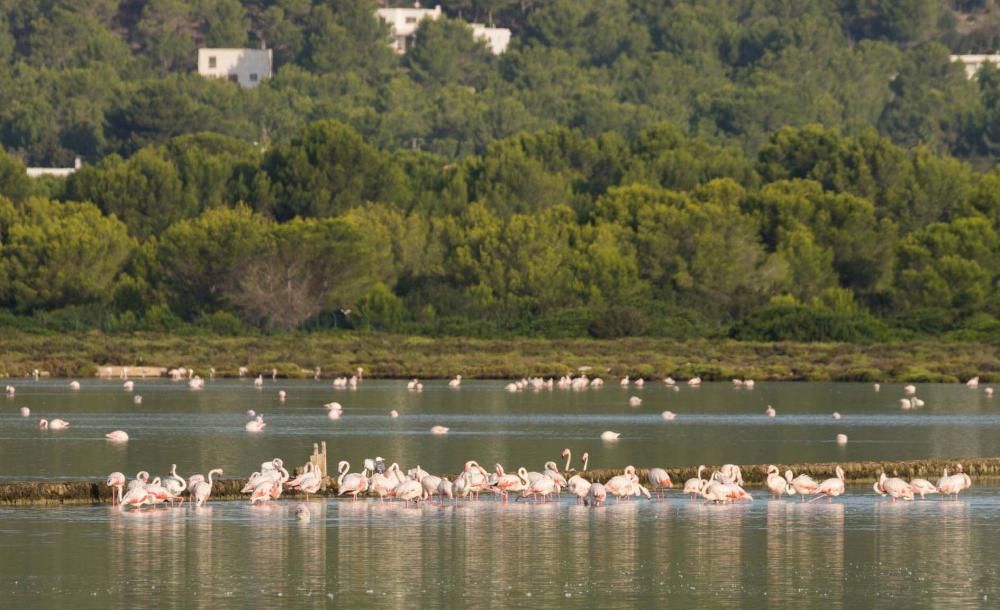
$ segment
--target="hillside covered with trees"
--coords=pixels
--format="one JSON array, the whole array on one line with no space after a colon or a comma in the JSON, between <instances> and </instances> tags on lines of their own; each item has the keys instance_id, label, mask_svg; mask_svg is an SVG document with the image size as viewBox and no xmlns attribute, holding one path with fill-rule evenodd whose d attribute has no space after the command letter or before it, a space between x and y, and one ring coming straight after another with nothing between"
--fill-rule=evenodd
<instances>
[{"instance_id":1,"label":"hillside covered with trees","mask_svg":"<svg viewBox=\"0 0 1000 610\"><path fill-rule=\"evenodd\" d=\"M421 24L416 47L402 57L393 53L370 0L166 0L136 1L0 0L0 307L0 324L25 328L242 332L345 327L436 335L579 337L655 336L864 341L919 336L990 340L1000 335L1000 172L994 169L1000 135L1000 71L985 67L974 80L948 58L951 52L990 52L1000 45L1000 10L991 0L851 0L662 2L650 0L441 0L449 19ZM275 50L275 78L248 90L192 73L198 46L258 46L262 41ZM509 52L494 57L457 18L497 23L515 32ZM86 165L66 180L26 178L24 165L69 165L77 155Z\"/></svg>"}]
</instances>

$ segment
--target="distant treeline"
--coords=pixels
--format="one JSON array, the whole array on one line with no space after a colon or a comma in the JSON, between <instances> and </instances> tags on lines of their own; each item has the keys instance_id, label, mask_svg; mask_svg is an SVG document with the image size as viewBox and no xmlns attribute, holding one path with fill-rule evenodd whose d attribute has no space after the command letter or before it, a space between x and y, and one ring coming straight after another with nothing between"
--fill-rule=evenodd
<instances>
[{"instance_id":1,"label":"distant treeline","mask_svg":"<svg viewBox=\"0 0 1000 610\"><path fill-rule=\"evenodd\" d=\"M781 128L750 157L741 148L686 136L668 123L651 126L630 139L612 131L593 138L573 129L554 129L506 138L457 161L426 152L379 149L343 123L324 121L310 124L287 143L265 149L214 133L186 135L140 149L128 158L112 155L62 180L28 178L16 157L0 153L0 322L21 328L186 331L196 329L236 334L265 330L354 328L437 335L575 337L657 336L756 339L871 341L929 335L993 341L1000 335L1000 171L983 173L922 146L903 148L872 130L850 137L820 126Z\"/></svg>"},{"instance_id":2,"label":"distant treeline","mask_svg":"<svg viewBox=\"0 0 1000 610\"><path fill-rule=\"evenodd\" d=\"M779 127L818 123L856 137L870 127L902 146L922 145L983 166L993 166L1000 141L1000 75L992 68L970 81L948 53L988 53L1000 48L1000 11L995 0L424 0L427 7L440 3L448 19L422 22L413 48L403 57L389 49L389 29L373 16L377 4L412 6L409 0L0 0L0 145L32 166L70 166L76 156L93 163L113 153L128 157L148 144L164 144L178 135L210 131L265 145L287 144L312 121L334 119L349 125L379 149L419 148L453 159L485 153L491 141L566 126L594 139L613 131L629 142L662 120L715 144L734 144L753 156ZM276 76L252 91L195 74L198 47L257 47L263 44L274 50ZM465 24L489 21L514 31L509 51L494 57Z\"/></svg>"}]
</instances>

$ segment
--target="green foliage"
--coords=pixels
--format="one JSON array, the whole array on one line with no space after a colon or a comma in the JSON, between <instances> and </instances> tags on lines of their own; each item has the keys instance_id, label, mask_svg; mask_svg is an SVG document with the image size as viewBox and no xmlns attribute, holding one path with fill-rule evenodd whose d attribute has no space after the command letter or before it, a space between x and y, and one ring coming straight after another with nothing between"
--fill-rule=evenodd
<instances>
[{"instance_id":1,"label":"green foliage","mask_svg":"<svg viewBox=\"0 0 1000 610\"><path fill-rule=\"evenodd\" d=\"M856 343L865 343L886 341L890 336L889 328L885 324L869 315L828 310L824 308L795 304L778 303L766 306L748 317L732 328L731 336L737 340L778 341L834 341Z\"/></svg>"}]
</instances>

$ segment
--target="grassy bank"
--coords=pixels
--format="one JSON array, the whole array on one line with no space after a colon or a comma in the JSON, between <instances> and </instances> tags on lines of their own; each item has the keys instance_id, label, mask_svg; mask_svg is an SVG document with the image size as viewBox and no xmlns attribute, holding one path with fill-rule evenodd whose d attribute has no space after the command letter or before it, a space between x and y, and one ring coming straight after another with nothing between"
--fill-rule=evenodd
<instances>
[{"instance_id":1,"label":"grassy bank","mask_svg":"<svg viewBox=\"0 0 1000 610\"><path fill-rule=\"evenodd\" d=\"M469 378L515 378L532 375L555 376L591 367L591 375L610 377L627 374L656 379L669 375L682 380L699 374L705 381L737 377L764 380L955 382L979 375L984 382L1000 379L1000 344L909 342L864 345L837 343L775 343L695 340L682 342L656 338L547 340L520 339L496 340L404 336L350 332L300 333L247 337L201 336L172 336L154 333L108 334L94 332L47 335L10 331L0 333L0 376L17 377L29 375L34 368L61 377L91 377L103 365L190 367L204 375L213 366L219 375L235 376L242 365L254 372L268 372L274 367L285 377L311 376L318 365L326 377L347 374L362 366L369 377L444 378L460 373Z\"/></svg>"}]
</instances>

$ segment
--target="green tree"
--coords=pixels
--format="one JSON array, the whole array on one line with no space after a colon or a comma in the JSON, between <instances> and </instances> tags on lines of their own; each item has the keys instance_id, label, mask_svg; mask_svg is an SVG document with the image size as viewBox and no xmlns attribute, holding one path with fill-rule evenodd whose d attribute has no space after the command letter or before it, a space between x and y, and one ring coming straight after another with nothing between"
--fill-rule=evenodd
<instances>
[{"instance_id":1,"label":"green tree","mask_svg":"<svg viewBox=\"0 0 1000 610\"><path fill-rule=\"evenodd\" d=\"M89 302L107 302L113 281L135 246L124 225L115 219L102 216L94 205L83 203L60 203L38 198L30 198L22 203L12 223L8 225L0 251L0 298L7 306L22 312ZM10 223L10 207L5 215Z\"/></svg>"}]
</instances>

